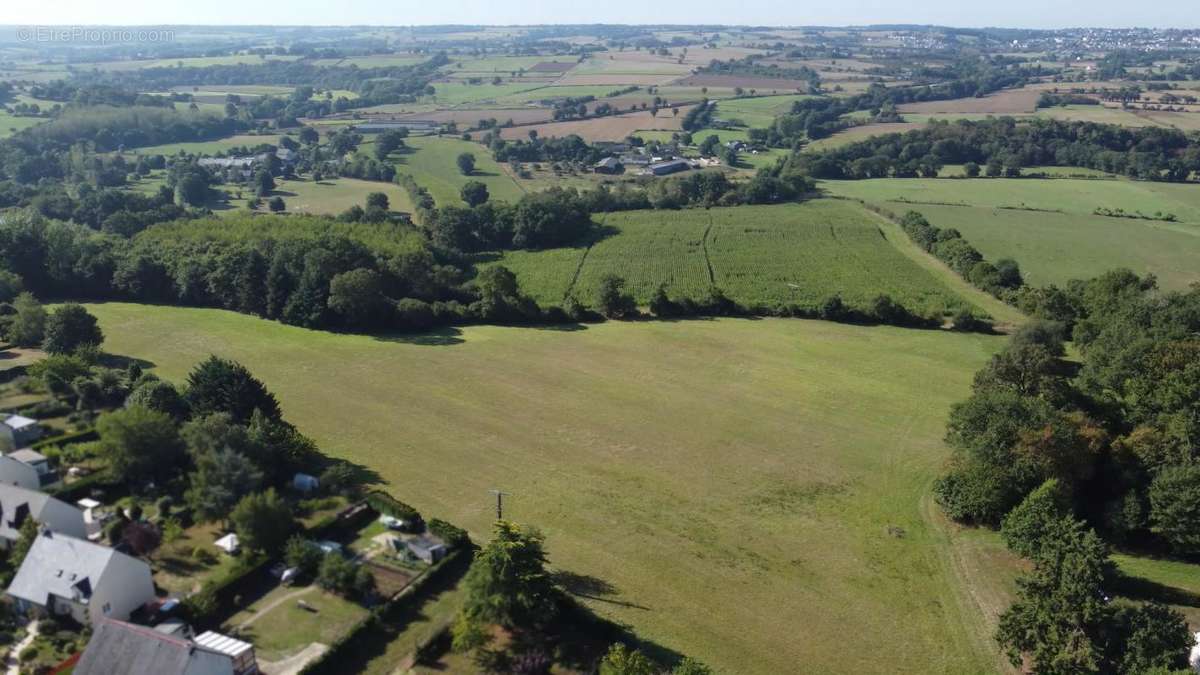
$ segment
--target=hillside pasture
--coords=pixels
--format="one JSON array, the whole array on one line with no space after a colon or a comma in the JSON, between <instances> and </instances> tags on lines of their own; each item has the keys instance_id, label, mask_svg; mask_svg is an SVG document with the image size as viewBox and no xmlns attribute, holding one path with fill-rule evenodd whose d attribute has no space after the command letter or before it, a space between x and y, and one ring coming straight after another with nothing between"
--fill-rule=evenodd
<instances>
[{"instance_id":1,"label":"hillside pasture","mask_svg":"<svg viewBox=\"0 0 1200 675\"><path fill-rule=\"evenodd\" d=\"M902 255L881 232L874 216L852 203L838 200L819 200L802 204L665 211L638 211L607 214L601 221L606 234L589 247L535 252L505 253L499 260L516 273L523 289L543 303L559 303L569 294L586 303L594 302L601 278L610 273L623 277L635 299L644 304L661 284L675 297L704 298L715 284L731 298L746 305L776 306L791 303L812 307L838 293L847 304L864 307L877 295L885 292L915 311L939 314L968 304L930 272Z\"/></svg>"},{"instance_id":2,"label":"hillside pasture","mask_svg":"<svg viewBox=\"0 0 1200 675\"><path fill-rule=\"evenodd\" d=\"M474 180L482 182L487 186L492 199L500 201L516 201L524 192L515 182L494 160L488 150L479 144L454 138L428 136L406 138L408 152L393 154L397 172L412 175L418 184L429 190L438 206L462 205L460 194L461 188L467 181ZM463 153L469 153L475 155L476 169L472 176L463 176L456 164L457 156Z\"/></svg>"},{"instance_id":3,"label":"hillside pasture","mask_svg":"<svg viewBox=\"0 0 1200 675\"><path fill-rule=\"evenodd\" d=\"M1052 213L978 207L889 204L884 206L896 211L912 208L922 213L937 227L954 227L989 259L1012 258L1019 262L1028 282L1036 285L1055 284L1062 285L1071 279L1089 278L1118 267L1127 267L1139 274L1154 273L1164 289L1183 290L1200 278L1200 226L1163 227L1158 222L1070 213Z\"/></svg>"},{"instance_id":4,"label":"hillside pasture","mask_svg":"<svg viewBox=\"0 0 1200 675\"><path fill-rule=\"evenodd\" d=\"M109 303L88 307L100 320L108 351L148 359L159 374L180 383L194 364L214 353L244 363L278 395L285 414L326 451L377 471L385 489L431 516L466 526L477 541L486 539L494 507L488 488L506 489L506 517L543 528L552 565L588 581L593 609L633 628L641 637L694 656L725 673L821 672L970 674L995 672L996 650L952 567L950 534L930 519L922 505L947 453L941 440L949 405L968 395L972 375L1003 342L997 337L789 320L727 320L605 324L569 331L480 326L426 335L379 337L315 332L222 311ZM846 649L849 635L870 635L870 648Z\"/></svg>"},{"instance_id":5,"label":"hillside pasture","mask_svg":"<svg viewBox=\"0 0 1200 675\"><path fill-rule=\"evenodd\" d=\"M1179 223L1154 222L1162 227L1187 227L1182 224L1200 224L1200 186L1193 184L1122 180L1062 179L909 179L888 178L853 181L823 181L821 187L832 194L873 202L883 201L948 204L996 208L1013 207L1090 215L1098 208L1119 209L1132 213L1138 211L1148 215L1158 212L1176 214Z\"/></svg>"},{"instance_id":6,"label":"hillside pasture","mask_svg":"<svg viewBox=\"0 0 1200 675\"><path fill-rule=\"evenodd\" d=\"M276 189L269 195L284 198L287 212L315 214L336 215L355 205L365 208L366 196L375 191L387 195L391 211L411 212L413 207L406 191L396 184L342 177L334 177L317 182L310 179L287 180L280 178L276 179ZM253 192L248 189L243 191L244 199L230 199L230 206L244 208Z\"/></svg>"}]
</instances>

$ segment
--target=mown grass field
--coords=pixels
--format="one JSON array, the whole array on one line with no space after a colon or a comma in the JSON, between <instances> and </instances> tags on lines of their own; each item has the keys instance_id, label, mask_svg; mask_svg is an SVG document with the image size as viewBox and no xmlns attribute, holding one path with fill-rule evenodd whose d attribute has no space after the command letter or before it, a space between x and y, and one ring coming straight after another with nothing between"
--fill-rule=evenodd
<instances>
[{"instance_id":1,"label":"mown grass field","mask_svg":"<svg viewBox=\"0 0 1200 675\"><path fill-rule=\"evenodd\" d=\"M24 129L34 126L43 122L48 121L48 118L42 117L20 116L14 115L4 110L0 110L0 138L6 138Z\"/></svg>"},{"instance_id":2,"label":"mown grass field","mask_svg":"<svg viewBox=\"0 0 1200 675\"><path fill-rule=\"evenodd\" d=\"M474 180L482 182L488 187L491 199L499 201L516 201L524 193L515 181L496 163L487 149L479 144L454 138L429 136L408 138L405 143L412 151L392 156L398 172L410 174L420 186L426 188L439 206L463 205L460 195L461 188L467 181ZM476 161L476 170L472 176L464 176L459 170L455 160L463 152L474 154Z\"/></svg>"},{"instance_id":3,"label":"mown grass field","mask_svg":"<svg viewBox=\"0 0 1200 675\"><path fill-rule=\"evenodd\" d=\"M790 303L812 306L837 293L849 304L862 307L880 293L887 293L910 308L927 314L949 311L968 304L936 275L905 256L882 234L878 220L855 204L841 200L818 200L802 204L614 213L602 217L603 229L609 233L588 247L505 253L500 261L516 273L523 289L542 302L559 303L569 293L587 304L594 300L602 277L614 273L626 279L629 291L644 304L662 283L673 297L704 298L714 284L739 303L774 306Z\"/></svg>"},{"instance_id":4,"label":"mown grass field","mask_svg":"<svg viewBox=\"0 0 1200 675\"><path fill-rule=\"evenodd\" d=\"M821 184L827 192L879 204L898 213L912 209L923 213L938 227L955 227L988 258L1012 257L1020 263L1030 283L1062 283L1073 278L1087 278L1116 267L1128 267L1139 273L1154 272L1164 288L1183 289L1200 278L1200 186L1120 180L1038 179L881 179L862 181L828 181ZM1092 212L1099 207L1151 214L1158 211L1177 215L1178 222L1098 216Z\"/></svg>"},{"instance_id":5,"label":"mown grass field","mask_svg":"<svg viewBox=\"0 0 1200 675\"><path fill-rule=\"evenodd\" d=\"M365 208L367 195L374 192L381 192L388 196L390 210L412 213L413 207L405 189L393 183L338 177L316 182L310 179L290 180L276 179L276 188L271 195L283 198L288 212L336 215L355 205ZM253 196L251 189L244 189L242 199L231 199L229 205L237 208L244 208Z\"/></svg>"},{"instance_id":6,"label":"mown grass field","mask_svg":"<svg viewBox=\"0 0 1200 675\"><path fill-rule=\"evenodd\" d=\"M1036 285L1051 283L1062 285L1071 279L1088 278L1117 267L1127 267L1140 274L1151 272L1157 275L1162 288L1181 290L1200 280L1200 227L1193 225L1164 226L1159 222L1078 214L1049 213L989 208L892 204L887 207L912 208L921 212L936 226L956 228L989 259L1011 257L1020 263L1028 281Z\"/></svg>"},{"instance_id":7,"label":"mown grass field","mask_svg":"<svg viewBox=\"0 0 1200 675\"><path fill-rule=\"evenodd\" d=\"M985 207L1024 207L1089 215L1098 207L1151 214L1157 211L1175 214L1182 223L1200 223L1200 185L1123 180L1057 179L1049 180L1027 179L979 179L957 180L935 179L889 179L852 181L824 181L820 186L832 194L873 202L895 201L934 202Z\"/></svg>"},{"instance_id":8,"label":"mown grass field","mask_svg":"<svg viewBox=\"0 0 1200 675\"><path fill-rule=\"evenodd\" d=\"M165 377L180 381L194 364L212 352L244 362L278 394L286 415L329 452L375 469L390 491L429 515L451 519L485 538L495 507L488 488L503 487L507 517L543 527L554 566L595 580L596 611L633 626L644 637L696 656L723 672L994 673L995 648L955 576L949 534L926 514L927 492L947 453L941 439L949 405L968 394L972 374L1003 342L997 337L789 320L729 320L601 324L574 331L486 327L391 338L320 333L215 310L104 304L90 306L107 337L107 351L149 359ZM859 635L862 648L847 647Z\"/></svg>"}]
</instances>

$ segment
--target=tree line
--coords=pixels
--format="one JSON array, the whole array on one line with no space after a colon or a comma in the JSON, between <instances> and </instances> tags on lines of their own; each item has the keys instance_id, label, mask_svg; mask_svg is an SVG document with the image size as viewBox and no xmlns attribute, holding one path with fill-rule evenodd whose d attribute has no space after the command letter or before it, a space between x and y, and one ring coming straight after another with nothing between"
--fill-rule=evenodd
<instances>
[{"instance_id":1,"label":"tree line","mask_svg":"<svg viewBox=\"0 0 1200 675\"><path fill-rule=\"evenodd\" d=\"M1140 673L1154 667L1181 668L1190 639L1181 615L1160 605L1108 600L1130 582L1115 572L1107 553L1111 546L1195 560L1200 551L1200 419L1200 287L1186 292L1160 292L1153 277L1140 277L1127 270L1115 270L1089 281L1074 281L1065 289L1043 289L1034 313L1043 318L1023 326L975 377L971 397L952 408L946 438L953 451L953 463L934 488L937 500L955 520L999 528L1010 548L1033 561L1033 571L1020 582L1017 602L1002 617L998 638L1017 664L1029 657L1038 673ZM1064 341L1069 336L1082 358L1080 365L1066 361Z\"/></svg>"},{"instance_id":2,"label":"tree line","mask_svg":"<svg viewBox=\"0 0 1200 675\"><path fill-rule=\"evenodd\" d=\"M799 153L792 161L814 178L841 179L935 176L945 164L965 164L969 175L1019 176L1025 166L1064 166L1088 168L1145 180L1186 181L1200 171L1200 143L1181 130L1156 127L1133 128L1077 121L1001 118L976 121L932 122L925 127L900 134L885 134L824 151Z\"/></svg>"}]
</instances>

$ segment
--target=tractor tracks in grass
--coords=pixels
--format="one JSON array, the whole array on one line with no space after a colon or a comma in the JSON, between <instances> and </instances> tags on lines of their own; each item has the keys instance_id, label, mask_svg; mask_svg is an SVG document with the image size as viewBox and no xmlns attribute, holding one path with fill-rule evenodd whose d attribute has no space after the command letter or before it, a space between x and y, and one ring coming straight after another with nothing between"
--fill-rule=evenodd
<instances>
[{"instance_id":1,"label":"tractor tracks in grass","mask_svg":"<svg viewBox=\"0 0 1200 675\"><path fill-rule=\"evenodd\" d=\"M563 298L564 303L572 294L588 257L594 245L600 240L601 236L593 236L582 254L572 277L564 293ZM603 231L604 223L608 214L605 214L600 223L600 231Z\"/></svg>"},{"instance_id":2,"label":"tractor tracks in grass","mask_svg":"<svg viewBox=\"0 0 1200 675\"><path fill-rule=\"evenodd\" d=\"M710 286L715 287L715 276L707 245L708 238L713 227L713 218L711 214L708 217L708 224L702 236L701 245L710 282Z\"/></svg>"}]
</instances>

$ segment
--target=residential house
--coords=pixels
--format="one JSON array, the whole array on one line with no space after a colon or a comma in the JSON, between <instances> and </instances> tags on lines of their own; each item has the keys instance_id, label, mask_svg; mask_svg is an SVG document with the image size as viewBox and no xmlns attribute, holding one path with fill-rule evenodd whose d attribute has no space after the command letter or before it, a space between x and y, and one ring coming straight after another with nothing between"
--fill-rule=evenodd
<instances>
[{"instance_id":1,"label":"residential house","mask_svg":"<svg viewBox=\"0 0 1200 675\"><path fill-rule=\"evenodd\" d=\"M35 450L24 448L9 453L5 456L33 469L38 481L36 488L45 489L60 482L60 476L52 467L48 458Z\"/></svg>"},{"instance_id":2,"label":"residential house","mask_svg":"<svg viewBox=\"0 0 1200 675\"><path fill-rule=\"evenodd\" d=\"M259 672L255 658L253 646L248 643L211 632L205 633L193 640L180 635L167 633L151 628L105 618L98 626L73 671L77 675L110 675L117 673L168 675L252 675Z\"/></svg>"},{"instance_id":3,"label":"residential house","mask_svg":"<svg viewBox=\"0 0 1200 675\"><path fill-rule=\"evenodd\" d=\"M35 540L7 590L21 611L38 615L70 616L80 623L98 624L105 618L126 620L135 609L155 600L155 591L150 568L144 561L88 541L44 530Z\"/></svg>"},{"instance_id":4,"label":"residential house","mask_svg":"<svg viewBox=\"0 0 1200 675\"><path fill-rule=\"evenodd\" d=\"M9 415L0 424L0 452L6 452L16 449L27 447L41 438L44 432L36 420L18 415Z\"/></svg>"},{"instance_id":5,"label":"residential house","mask_svg":"<svg viewBox=\"0 0 1200 675\"><path fill-rule=\"evenodd\" d=\"M15 485L34 490L43 488L43 475L38 472L37 468L8 455L2 455L0 459L0 484Z\"/></svg>"},{"instance_id":6,"label":"residential house","mask_svg":"<svg viewBox=\"0 0 1200 675\"><path fill-rule=\"evenodd\" d=\"M19 538L21 527L27 519L31 519L42 527L57 533L80 538L86 538L87 532L83 512L74 506L41 492L14 485L0 485L0 546L7 548Z\"/></svg>"}]
</instances>

